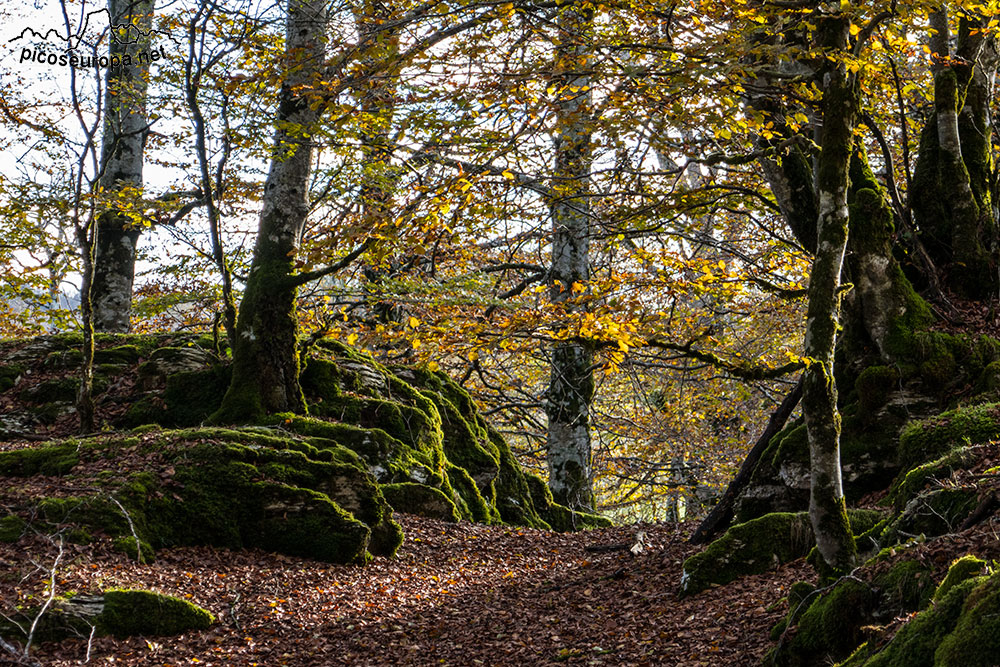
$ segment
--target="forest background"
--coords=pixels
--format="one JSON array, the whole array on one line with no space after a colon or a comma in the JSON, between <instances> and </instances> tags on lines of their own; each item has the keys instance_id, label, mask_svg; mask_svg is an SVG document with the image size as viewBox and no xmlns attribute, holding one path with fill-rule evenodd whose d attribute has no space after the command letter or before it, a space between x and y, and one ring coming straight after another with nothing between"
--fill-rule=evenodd
<instances>
[{"instance_id":1,"label":"forest background","mask_svg":"<svg viewBox=\"0 0 1000 667\"><path fill-rule=\"evenodd\" d=\"M731 3L361 2L330 5L322 75L302 84L319 120L278 130L311 143L310 207L293 265L304 280L297 299L301 334L336 338L384 359L442 369L465 385L527 466L544 469L559 393L568 383L585 417L596 507L619 519L679 519L718 495L807 361L803 344L806 286L817 240L795 225L810 207L815 222L821 191L783 177L796 159L818 169L830 64L856 82L861 123L849 130L891 212L893 259L948 312L944 291L978 297L963 270L974 262L921 248L937 231L913 222L914 178L922 131L936 118L940 70L983 57L995 71L996 3L904 3L746 2ZM5 17L7 49L2 58L3 173L0 182L1 333L7 337L78 328L80 315L71 300L87 270L87 242L112 210L118 233L137 239L135 288L104 330L233 330L264 201L279 90L288 81L284 7L257 3L216 5L205 1L129 5L162 57L150 64L145 85L123 85L100 68L50 66L22 56L28 38L33 54L52 48L51 27L102 54L112 40L106 14L81 27L97 6L69 3L24 7ZM140 141L140 179L108 180L100 139L111 117L125 118L141 107L144 121L119 136ZM960 40L981 42L973 60L933 41L954 28ZM831 17L844 26L849 48L833 48L819 39ZM989 246L996 225L978 230ZM946 284L926 267L936 260Z\"/></svg>"}]
</instances>

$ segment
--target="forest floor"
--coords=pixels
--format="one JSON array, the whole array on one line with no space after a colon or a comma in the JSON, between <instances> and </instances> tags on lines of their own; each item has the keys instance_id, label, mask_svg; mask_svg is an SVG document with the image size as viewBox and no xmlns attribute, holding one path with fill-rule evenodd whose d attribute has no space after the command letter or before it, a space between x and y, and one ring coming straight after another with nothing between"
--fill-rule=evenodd
<instances>
[{"instance_id":1,"label":"forest floor","mask_svg":"<svg viewBox=\"0 0 1000 667\"><path fill-rule=\"evenodd\" d=\"M102 538L88 545L65 544L56 572L56 593L94 593L114 587L150 589L184 598L209 609L218 619L210 631L163 638L76 638L31 648L31 658L40 665L257 665L264 667L338 665L755 665L770 646L769 630L787 611L783 598L794 580L812 578L812 571L802 560L765 575L751 576L682 600L677 595L682 561L696 549L685 542L687 530L671 524L645 524L568 534L529 529L443 522L397 513L407 537L395 559L377 558L366 566L336 566L257 551L231 551L206 547L160 550L153 564L136 564ZM47 571L57 560L59 544L40 536L14 544L0 544L0 603L20 602L36 603L46 592ZM645 532L644 550L636 556L628 551L638 530Z\"/></svg>"}]
</instances>

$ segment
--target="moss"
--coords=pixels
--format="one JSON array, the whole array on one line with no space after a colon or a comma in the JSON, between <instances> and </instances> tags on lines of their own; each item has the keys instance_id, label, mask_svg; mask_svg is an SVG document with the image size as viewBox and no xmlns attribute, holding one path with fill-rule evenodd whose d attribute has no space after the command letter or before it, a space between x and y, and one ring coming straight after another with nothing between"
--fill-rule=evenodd
<instances>
[{"instance_id":1,"label":"moss","mask_svg":"<svg viewBox=\"0 0 1000 667\"><path fill-rule=\"evenodd\" d=\"M20 517L14 514L10 514L0 519L0 542L10 543L14 543L18 541L24 533L28 524Z\"/></svg>"},{"instance_id":2,"label":"moss","mask_svg":"<svg viewBox=\"0 0 1000 667\"><path fill-rule=\"evenodd\" d=\"M860 667L865 664L868 659L872 656L874 650L870 642L864 642L843 662L836 663L835 667Z\"/></svg>"},{"instance_id":3,"label":"moss","mask_svg":"<svg viewBox=\"0 0 1000 667\"><path fill-rule=\"evenodd\" d=\"M120 638L139 635L148 636L166 636L179 634L190 631L208 629L216 620L210 612L187 601L174 597L143 590L109 590L104 593L104 609L97 619L97 627L105 634L110 634Z\"/></svg>"},{"instance_id":4,"label":"moss","mask_svg":"<svg viewBox=\"0 0 1000 667\"><path fill-rule=\"evenodd\" d=\"M867 617L875 601L875 594L867 584L853 579L846 578L839 581L831 590L815 599L799 619L796 631L787 644L770 657L774 665L810 666L845 659L864 641L861 629L863 619Z\"/></svg>"},{"instance_id":5,"label":"moss","mask_svg":"<svg viewBox=\"0 0 1000 667\"><path fill-rule=\"evenodd\" d=\"M803 581L799 581L792 584L787 597L788 613L781 621L772 628L771 635L772 641L778 641L793 618L798 618L800 614L800 605L807 601L810 595L816 590L816 586L811 583Z\"/></svg>"},{"instance_id":6,"label":"moss","mask_svg":"<svg viewBox=\"0 0 1000 667\"><path fill-rule=\"evenodd\" d=\"M575 511L554 501L550 490L546 483L536 475L529 473L525 473L525 480L531 496L533 505L537 508L542 519L553 530L561 532L570 532L585 529L603 528L612 526L613 522L608 518L598 515Z\"/></svg>"},{"instance_id":7,"label":"moss","mask_svg":"<svg viewBox=\"0 0 1000 667\"><path fill-rule=\"evenodd\" d=\"M141 540L156 548L184 544L211 544L234 548L255 546L288 554L335 562L363 562L370 554L392 555L403 537L375 483L353 452L332 444L322 450L300 441L251 430L197 429L188 431L159 431L157 439L112 441L83 447L89 456L115 456L116 448L142 446L151 464L171 468L171 474L135 473L123 481L110 479L97 496L69 498L46 498L38 503L39 512L49 523L85 525L131 542L133 527Z\"/></svg>"},{"instance_id":8,"label":"moss","mask_svg":"<svg viewBox=\"0 0 1000 667\"><path fill-rule=\"evenodd\" d=\"M95 350L94 359L94 364L125 364L130 365L138 363L141 355L139 348L135 345L129 344Z\"/></svg>"},{"instance_id":9,"label":"moss","mask_svg":"<svg viewBox=\"0 0 1000 667\"><path fill-rule=\"evenodd\" d=\"M773 513L733 526L721 537L701 552L684 561L681 588L682 594L694 594L711 586L727 583L747 574L763 573L783 564L807 555L814 546L813 532L807 512L793 513ZM848 510L853 533L862 534L880 522L882 513L871 510Z\"/></svg>"},{"instance_id":10,"label":"moss","mask_svg":"<svg viewBox=\"0 0 1000 667\"><path fill-rule=\"evenodd\" d=\"M69 441L62 444L28 448L4 452L0 452L0 475L7 476L27 477L35 475L58 476L63 476L79 463L79 444Z\"/></svg>"},{"instance_id":11,"label":"moss","mask_svg":"<svg viewBox=\"0 0 1000 667\"><path fill-rule=\"evenodd\" d=\"M42 367L48 369L64 369L79 368L85 359L82 351L78 349L67 349L65 350L56 350L47 355L42 362Z\"/></svg>"},{"instance_id":12,"label":"moss","mask_svg":"<svg viewBox=\"0 0 1000 667\"><path fill-rule=\"evenodd\" d=\"M990 403L945 412L933 418L913 423L906 427L900 436L899 459L905 469L936 459L963 443L976 444L1000 437L1000 403Z\"/></svg>"},{"instance_id":13,"label":"moss","mask_svg":"<svg viewBox=\"0 0 1000 667\"><path fill-rule=\"evenodd\" d=\"M394 438L418 450L427 450L440 449L442 435L435 422L436 410L434 417L417 408L388 400L365 398L344 395L339 397L333 397L314 407L314 414L335 419L342 422L367 428L379 428Z\"/></svg>"},{"instance_id":14,"label":"moss","mask_svg":"<svg viewBox=\"0 0 1000 667\"><path fill-rule=\"evenodd\" d=\"M976 459L975 449L968 447L960 447L949 452L940 458L918 466L910 470L904 470L894 481L889 491L888 498L898 512L902 510L907 503L921 492L933 481L942 481L950 477L954 471L969 465Z\"/></svg>"},{"instance_id":15,"label":"moss","mask_svg":"<svg viewBox=\"0 0 1000 667\"><path fill-rule=\"evenodd\" d=\"M250 510L255 514L251 522L240 527L240 538L248 544L279 553L338 563L365 563L369 557L368 550L371 532L367 526L335 503L326 495L312 490L269 483L252 484L252 491L261 501L261 507ZM379 547L390 551L384 555L391 555L397 546L384 542Z\"/></svg>"},{"instance_id":16,"label":"moss","mask_svg":"<svg viewBox=\"0 0 1000 667\"><path fill-rule=\"evenodd\" d=\"M976 387L977 393L988 393L997 394L1000 390L1000 361L992 361L983 370L976 382Z\"/></svg>"},{"instance_id":17,"label":"moss","mask_svg":"<svg viewBox=\"0 0 1000 667\"><path fill-rule=\"evenodd\" d=\"M939 489L921 494L908 502L903 512L887 529L883 538L891 542L902 536L923 535L927 537L942 535L957 530L965 518L971 514L980 502L979 493L975 487L956 487Z\"/></svg>"},{"instance_id":18,"label":"moss","mask_svg":"<svg viewBox=\"0 0 1000 667\"><path fill-rule=\"evenodd\" d=\"M162 395L149 396L133 404L118 425L125 427L133 427L153 423L168 427L186 427L198 425L206 421L209 415L217 409L230 382L230 371L228 367L217 365L202 371L189 371L172 374L167 378L166 387Z\"/></svg>"},{"instance_id":19,"label":"moss","mask_svg":"<svg viewBox=\"0 0 1000 667\"><path fill-rule=\"evenodd\" d=\"M438 489L426 485L411 483L383 484L380 488L388 503L397 511L453 522L457 522L461 518L454 502Z\"/></svg>"},{"instance_id":20,"label":"moss","mask_svg":"<svg viewBox=\"0 0 1000 667\"><path fill-rule=\"evenodd\" d=\"M125 553L128 557L141 563L152 563L155 559L155 550L149 543L141 539L137 539L133 536L129 535L127 536L120 536L113 541L113 547L120 552Z\"/></svg>"},{"instance_id":21,"label":"moss","mask_svg":"<svg viewBox=\"0 0 1000 667\"><path fill-rule=\"evenodd\" d=\"M896 563L886 572L876 578L872 583L881 594L880 611L884 613L903 614L924 608L931 599L935 590L935 583L933 577L933 569L920 561L903 559Z\"/></svg>"},{"instance_id":22,"label":"moss","mask_svg":"<svg viewBox=\"0 0 1000 667\"><path fill-rule=\"evenodd\" d=\"M425 395L433 401L441 418L445 454L451 462L467 470L473 479L481 486L497 476L500 467L501 449L508 449L499 434L490 433L489 428L479 415L470 395L456 383L443 374L417 369L403 369L396 372L405 374L405 378L423 391Z\"/></svg>"},{"instance_id":23,"label":"moss","mask_svg":"<svg viewBox=\"0 0 1000 667\"><path fill-rule=\"evenodd\" d=\"M482 523L493 523L495 510L491 510L474 481L465 469L452 465L448 465L446 472L450 485L454 491L454 502L463 518Z\"/></svg>"},{"instance_id":24,"label":"moss","mask_svg":"<svg viewBox=\"0 0 1000 667\"><path fill-rule=\"evenodd\" d=\"M938 601L944 598L956 585L973 577L983 575L988 569L985 561L971 554L966 554L952 562L947 574L933 594L933 600Z\"/></svg>"},{"instance_id":25,"label":"moss","mask_svg":"<svg viewBox=\"0 0 1000 667\"><path fill-rule=\"evenodd\" d=\"M906 360L911 357L915 336L934 322L935 318L928 305L916 292L901 270L898 263L894 263L891 269L893 273L893 285L897 293L897 300L904 304L904 314L891 320L889 331L886 337L885 351L894 359Z\"/></svg>"},{"instance_id":26,"label":"moss","mask_svg":"<svg viewBox=\"0 0 1000 667\"><path fill-rule=\"evenodd\" d=\"M953 629L961 613L966 599L977 584L976 580L966 580L952 587L949 592L927 609L918 614L902 627L891 641L880 651L863 664L867 667L931 667L937 664L934 654L941 642Z\"/></svg>"},{"instance_id":27,"label":"moss","mask_svg":"<svg viewBox=\"0 0 1000 667\"><path fill-rule=\"evenodd\" d=\"M942 665L962 665L966 666L995 665L998 653L998 637L1000 637L1000 576L994 574L984 580L976 579L968 580L972 582L981 582L968 595L962 607L961 613L951 633L944 637L934 654L934 663ZM960 591L963 584L959 584L952 592ZM950 594L945 596L945 600L949 599Z\"/></svg>"},{"instance_id":28,"label":"moss","mask_svg":"<svg viewBox=\"0 0 1000 667\"><path fill-rule=\"evenodd\" d=\"M22 364L4 364L0 366L0 392L6 391L14 386L26 369Z\"/></svg>"},{"instance_id":29,"label":"moss","mask_svg":"<svg viewBox=\"0 0 1000 667\"><path fill-rule=\"evenodd\" d=\"M509 448L498 431L490 429L489 436L500 456L500 470L494 485L497 511L504 522L541 528L550 528L549 524L538 511L525 474L515 460ZM542 509L542 514L555 503L546 496ZM578 517L583 523L588 520L583 517Z\"/></svg>"},{"instance_id":30,"label":"moss","mask_svg":"<svg viewBox=\"0 0 1000 667\"><path fill-rule=\"evenodd\" d=\"M443 459L432 452L418 450L378 428L363 428L350 424L326 422L318 419L285 413L273 416L268 422L280 425L297 434L338 443L356 453L379 483L419 482L437 487L443 487L443 471L437 463Z\"/></svg>"},{"instance_id":31,"label":"moss","mask_svg":"<svg viewBox=\"0 0 1000 667\"><path fill-rule=\"evenodd\" d=\"M308 361L300 377L300 381L304 394L309 398L324 400L328 397L333 397L341 394L341 381L344 375L339 365L329 360L313 358Z\"/></svg>"},{"instance_id":32,"label":"moss","mask_svg":"<svg viewBox=\"0 0 1000 667\"><path fill-rule=\"evenodd\" d=\"M812 531L807 514L803 513L774 513L732 527L703 551L687 559L683 565L681 592L687 595L702 591L714 584L725 584L747 574L767 572L779 565L806 555L813 543Z\"/></svg>"}]
</instances>

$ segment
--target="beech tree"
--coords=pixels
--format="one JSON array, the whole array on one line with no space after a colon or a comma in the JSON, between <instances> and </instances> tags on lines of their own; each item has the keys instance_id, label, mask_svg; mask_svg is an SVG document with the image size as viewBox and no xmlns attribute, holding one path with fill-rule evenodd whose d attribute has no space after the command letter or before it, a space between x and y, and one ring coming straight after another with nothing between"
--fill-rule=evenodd
<instances>
[{"instance_id":1,"label":"beech tree","mask_svg":"<svg viewBox=\"0 0 1000 667\"><path fill-rule=\"evenodd\" d=\"M109 39L109 55L123 64L119 67L107 67L106 74L107 101L105 110L102 140L100 186L106 194L131 190L124 195L133 199L141 196L143 184L143 166L146 141L149 131L146 109L154 0L107 0L113 33ZM106 332L129 332L137 245L144 221L122 211L109 210L100 217L96 237L96 251L91 295L95 330Z\"/></svg>"},{"instance_id":2,"label":"beech tree","mask_svg":"<svg viewBox=\"0 0 1000 667\"><path fill-rule=\"evenodd\" d=\"M809 445L811 482L809 514L820 553L827 563L840 571L851 565L855 550L843 494L839 448L840 428L837 385L834 375L834 357L839 321L841 276L848 239L849 218L848 205L849 169L854 142L854 129L857 113L859 81L841 60L848 51L851 21L841 6L835 14L827 16L820 5L817 10L821 44L834 61L822 71L823 116L817 170L818 215L816 252L810 276L804 349L809 361L805 371L802 400Z\"/></svg>"},{"instance_id":3,"label":"beech tree","mask_svg":"<svg viewBox=\"0 0 1000 667\"><path fill-rule=\"evenodd\" d=\"M552 220L552 259L549 279L551 300L574 311L577 295L588 288L590 277L590 187L592 119L588 37L592 20L591 11L575 4L567 4L561 8L557 21L559 29L554 64L556 94L555 163L551 189L554 200L550 205ZM593 352L588 341L572 340L558 342L552 347L551 377L546 397L548 428L546 460L549 472L549 486L556 501L576 509L593 510L590 419L590 409L594 391Z\"/></svg>"},{"instance_id":4,"label":"beech tree","mask_svg":"<svg viewBox=\"0 0 1000 667\"><path fill-rule=\"evenodd\" d=\"M285 411L302 412L305 407L299 380L299 358L297 352L296 294L300 281L293 275L296 255L309 211L309 185L314 153L313 139L321 114L316 100L325 70L328 12L326 0L290 0L287 11L285 51L273 146L256 244L236 327L236 338L231 342L233 361L232 382L214 421L234 421L265 413Z\"/></svg>"}]
</instances>

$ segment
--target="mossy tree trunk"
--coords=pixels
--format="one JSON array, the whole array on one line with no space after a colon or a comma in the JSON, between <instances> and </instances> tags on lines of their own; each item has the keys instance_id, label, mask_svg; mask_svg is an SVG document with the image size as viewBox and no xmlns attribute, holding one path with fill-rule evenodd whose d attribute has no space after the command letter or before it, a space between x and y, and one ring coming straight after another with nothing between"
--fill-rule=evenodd
<instances>
[{"instance_id":1,"label":"mossy tree trunk","mask_svg":"<svg viewBox=\"0 0 1000 667\"><path fill-rule=\"evenodd\" d=\"M102 171L99 181L105 193L113 193L125 187L141 189L143 184L143 160L148 128L146 105L149 58L139 59L139 52L149 52L154 0L107 0L112 26L131 25L138 29L138 39L129 31L114 31L109 42L110 57L119 59L121 66L108 68L106 75L107 102L102 141ZM99 218L96 239L94 271L92 283L93 322L95 330L105 332L129 332L136 252L141 226L131 217L111 209ZM124 64L128 56L130 65Z\"/></svg>"},{"instance_id":2,"label":"mossy tree trunk","mask_svg":"<svg viewBox=\"0 0 1000 667\"><path fill-rule=\"evenodd\" d=\"M592 132L590 80L587 70L590 48L586 40L592 26L591 12L568 2L558 14L559 38L555 56L556 115L555 164L551 209L553 231L550 276L550 296L553 303L564 304L568 313L578 312L582 306L574 303L586 289L589 280L590 208L589 198ZM551 353L550 381L546 398L549 486L556 501L573 509L592 511L594 503L591 474L591 447L589 413L594 392L593 351L586 341L568 340L554 344Z\"/></svg>"},{"instance_id":3,"label":"mossy tree trunk","mask_svg":"<svg viewBox=\"0 0 1000 667\"><path fill-rule=\"evenodd\" d=\"M823 75L823 121L817 179L819 207L817 226L817 247L809 283L804 355L811 360L805 372L802 401L810 454L810 517L820 554L833 569L843 571L853 563L855 550L843 495L839 452L840 424L834 366L834 354L839 323L841 275L848 238L849 224L848 191L855 122L858 110L859 84L843 63L834 63ZM824 19L827 44L835 53L845 54L848 45L850 20L842 14Z\"/></svg>"},{"instance_id":4,"label":"mossy tree trunk","mask_svg":"<svg viewBox=\"0 0 1000 667\"><path fill-rule=\"evenodd\" d=\"M299 383L299 361L297 348L296 281L293 275L294 265L309 209L308 189L313 157L313 134L320 118L319 105L314 104L314 89L321 84L326 51L327 5L321 0L289 0L285 48L286 60L282 86L280 91L273 152L264 191L264 200L251 267L237 322L236 340L232 342L233 364L232 381L219 410L211 419L218 423L254 420L267 413L286 411L303 412L306 407Z\"/></svg>"},{"instance_id":5,"label":"mossy tree trunk","mask_svg":"<svg viewBox=\"0 0 1000 667\"><path fill-rule=\"evenodd\" d=\"M934 113L922 133L911 199L915 220L925 244L934 261L947 270L948 285L955 291L970 297L982 297L997 291L996 260L991 254L996 248L997 225L993 208L990 105L991 101L991 81L996 71L997 54L994 42L976 21L966 15L961 18L956 50L952 52L949 14L946 3L930 15L934 86Z\"/></svg>"}]
</instances>

